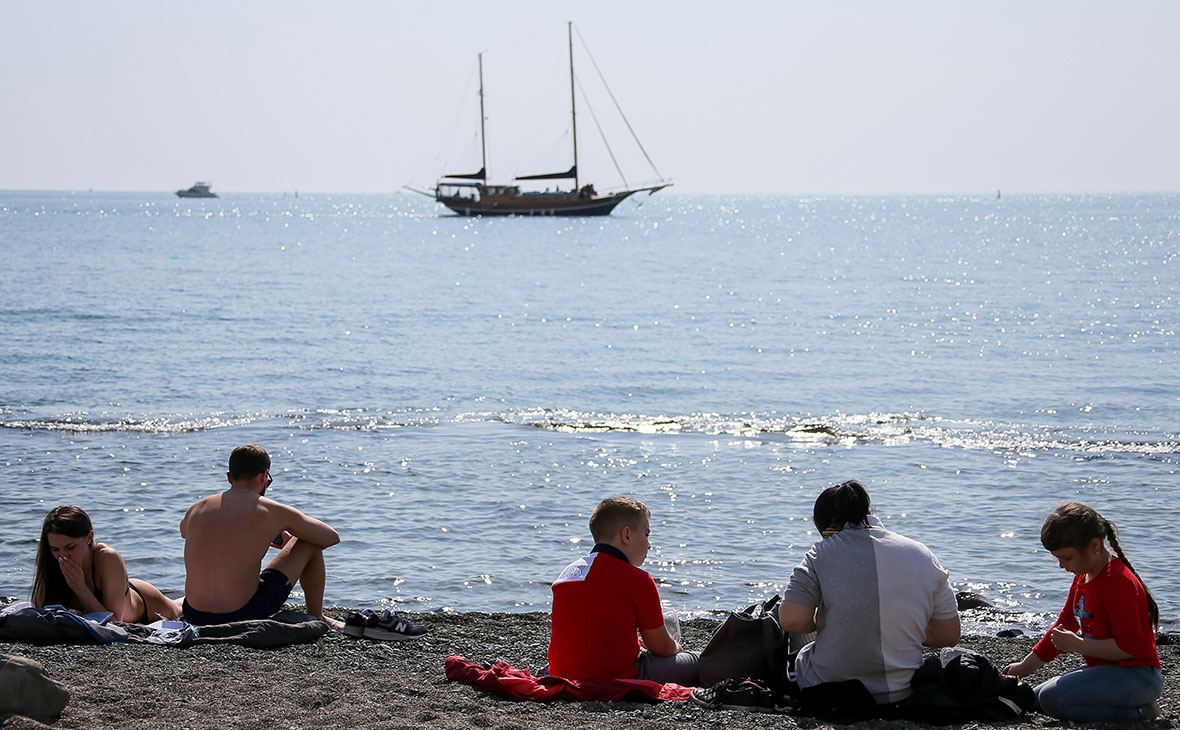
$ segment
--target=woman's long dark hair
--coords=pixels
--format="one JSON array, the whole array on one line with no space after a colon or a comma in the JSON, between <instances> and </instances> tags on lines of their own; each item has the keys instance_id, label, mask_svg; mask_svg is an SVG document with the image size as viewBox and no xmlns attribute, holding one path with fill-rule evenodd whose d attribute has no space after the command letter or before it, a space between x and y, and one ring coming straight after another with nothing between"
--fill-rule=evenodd
<instances>
[{"instance_id":1,"label":"woman's long dark hair","mask_svg":"<svg viewBox=\"0 0 1180 730\"><path fill-rule=\"evenodd\" d=\"M35 561L35 573L30 602L39 607L58 604L65 605L73 599L73 592L69 587L53 554L47 537L51 533L76 538L84 538L92 531L92 525L90 519L84 511L75 506L59 506L50 511L43 523Z\"/></svg>"},{"instance_id":2,"label":"woman's long dark hair","mask_svg":"<svg viewBox=\"0 0 1180 730\"><path fill-rule=\"evenodd\" d=\"M1050 552L1066 548L1085 549L1093 539L1106 540L1116 555L1139 580L1146 594L1149 616L1153 629L1158 632L1159 622L1159 611L1157 603L1137 572L1124 554L1119 543L1115 523L1105 519L1093 508L1083 503L1071 502L1057 507L1044 521L1041 532L1041 544Z\"/></svg>"},{"instance_id":3,"label":"woman's long dark hair","mask_svg":"<svg viewBox=\"0 0 1180 730\"><path fill-rule=\"evenodd\" d=\"M823 490L816 501L813 510L813 522L818 530L822 531L834 526L843 526L850 523L868 526L867 518L871 511L870 499L864 487L857 480L851 480Z\"/></svg>"}]
</instances>

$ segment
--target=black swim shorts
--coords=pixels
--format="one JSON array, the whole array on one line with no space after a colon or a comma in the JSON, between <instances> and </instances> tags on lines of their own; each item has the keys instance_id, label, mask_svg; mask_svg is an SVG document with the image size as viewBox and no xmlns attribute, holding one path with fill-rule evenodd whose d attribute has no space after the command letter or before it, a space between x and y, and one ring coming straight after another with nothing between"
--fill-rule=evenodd
<instances>
[{"instance_id":1,"label":"black swim shorts","mask_svg":"<svg viewBox=\"0 0 1180 730\"><path fill-rule=\"evenodd\" d=\"M259 583L255 593L242 608L226 613L215 613L202 611L192 608L185 599L182 606L184 618L189 623L200 626L247 620L268 618L282 608L294 585L288 583L288 578L281 571L269 568L263 570L259 577Z\"/></svg>"}]
</instances>

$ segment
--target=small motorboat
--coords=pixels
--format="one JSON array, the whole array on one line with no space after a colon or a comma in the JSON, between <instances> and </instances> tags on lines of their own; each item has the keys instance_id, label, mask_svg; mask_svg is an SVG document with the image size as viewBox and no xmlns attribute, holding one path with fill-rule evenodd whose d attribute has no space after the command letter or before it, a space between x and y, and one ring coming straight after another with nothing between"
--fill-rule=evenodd
<instances>
[{"instance_id":1,"label":"small motorboat","mask_svg":"<svg viewBox=\"0 0 1180 730\"><path fill-rule=\"evenodd\" d=\"M176 195L181 198L218 198L219 196L211 191L211 183L207 182L197 182L189 188L184 190L177 190Z\"/></svg>"}]
</instances>

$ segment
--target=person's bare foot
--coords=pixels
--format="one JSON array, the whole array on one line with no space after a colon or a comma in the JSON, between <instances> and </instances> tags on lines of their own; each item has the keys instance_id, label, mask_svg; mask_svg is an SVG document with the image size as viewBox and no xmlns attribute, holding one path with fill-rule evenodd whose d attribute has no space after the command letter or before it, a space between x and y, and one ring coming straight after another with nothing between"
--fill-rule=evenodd
<instances>
[{"instance_id":1,"label":"person's bare foot","mask_svg":"<svg viewBox=\"0 0 1180 730\"><path fill-rule=\"evenodd\" d=\"M332 618L326 615L317 615L315 618L327 624L329 628L338 630L344 627L344 622Z\"/></svg>"}]
</instances>

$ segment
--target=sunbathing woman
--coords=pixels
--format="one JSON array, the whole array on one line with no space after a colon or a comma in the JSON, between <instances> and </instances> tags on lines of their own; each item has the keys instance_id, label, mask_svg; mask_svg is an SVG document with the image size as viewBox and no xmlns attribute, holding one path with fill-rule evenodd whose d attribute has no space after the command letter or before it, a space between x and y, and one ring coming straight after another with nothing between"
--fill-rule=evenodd
<instances>
[{"instance_id":1,"label":"sunbathing woman","mask_svg":"<svg viewBox=\"0 0 1180 730\"><path fill-rule=\"evenodd\" d=\"M129 579L123 558L116 550L102 543L96 543L90 519L82 509L71 506L61 506L52 510L45 518L38 547L31 601L36 606L61 605L83 614L95 612L111 612L116 621L150 623L160 618L175 619L180 617L180 607L150 584L139 579Z\"/></svg>"}]
</instances>

